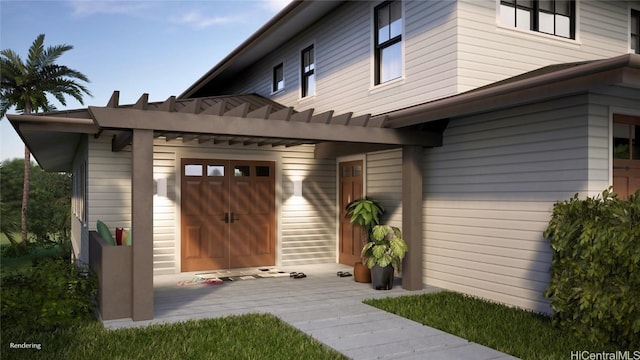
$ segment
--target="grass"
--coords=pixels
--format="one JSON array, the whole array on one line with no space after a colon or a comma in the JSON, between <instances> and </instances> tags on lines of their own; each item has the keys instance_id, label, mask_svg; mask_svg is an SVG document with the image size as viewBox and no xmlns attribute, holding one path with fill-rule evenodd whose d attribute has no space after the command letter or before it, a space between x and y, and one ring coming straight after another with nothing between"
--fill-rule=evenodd
<instances>
[{"instance_id":1,"label":"grass","mask_svg":"<svg viewBox=\"0 0 640 360\"><path fill-rule=\"evenodd\" d=\"M438 292L438 293L392 298L366 300L365 303L381 309L464 338L471 341L523 359L571 359L571 351L591 351L596 352L621 350L616 348L603 349L552 326L550 317L521 309L513 308L452 292Z\"/></svg>"},{"instance_id":2,"label":"grass","mask_svg":"<svg viewBox=\"0 0 640 360\"><path fill-rule=\"evenodd\" d=\"M0 359L263 359L346 359L345 357L271 315L261 314L246 315L136 328L112 330L105 329L98 320L78 322L73 326L52 331L27 330L16 325L3 321L0 328ZM54 255L58 252L58 248L38 248L31 251L28 255L16 258L1 257L0 276L30 268L33 257ZM11 344L40 344L41 349L25 349L11 348Z\"/></svg>"},{"instance_id":3,"label":"grass","mask_svg":"<svg viewBox=\"0 0 640 360\"><path fill-rule=\"evenodd\" d=\"M265 314L244 315L163 325L157 325L141 328L110 330L104 329L100 323L96 322L47 333L26 333L18 331L7 332L3 330L2 339L1 358L22 359L196 359L347 359L343 356L326 347L273 316ZM10 342L41 344L41 350L33 349L10 349Z\"/></svg>"}]
</instances>

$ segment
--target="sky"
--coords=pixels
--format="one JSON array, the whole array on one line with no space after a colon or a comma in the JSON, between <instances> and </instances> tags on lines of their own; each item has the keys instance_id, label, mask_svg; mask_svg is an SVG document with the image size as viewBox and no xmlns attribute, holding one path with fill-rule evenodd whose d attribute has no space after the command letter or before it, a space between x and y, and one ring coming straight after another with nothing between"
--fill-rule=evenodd
<instances>
[{"instance_id":1,"label":"sky","mask_svg":"<svg viewBox=\"0 0 640 360\"><path fill-rule=\"evenodd\" d=\"M65 106L50 98L58 110L85 108L89 106L105 106L115 89L120 91L120 104L135 103L143 93L149 93L149 101L163 101L172 95L178 96L284 7L291 0L205 0L189 1L147 0L125 1L48 1L0 0L0 49L14 49L25 61L28 49L39 34L45 34L45 46L68 44L74 47L59 58L58 63L84 73L91 80L87 87L93 96L84 98L84 106L70 97ZM24 145L7 119L3 118L0 122L0 161L24 157Z\"/></svg>"}]
</instances>

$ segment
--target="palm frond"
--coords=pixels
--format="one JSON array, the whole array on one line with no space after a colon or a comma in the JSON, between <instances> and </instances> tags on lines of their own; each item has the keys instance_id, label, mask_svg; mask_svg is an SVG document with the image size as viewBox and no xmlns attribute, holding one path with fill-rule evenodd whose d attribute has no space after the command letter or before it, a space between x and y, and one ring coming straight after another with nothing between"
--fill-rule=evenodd
<instances>
[{"instance_id":1,"label":"palm frond","mask_svg":"<svg viewBox=\"0 0 640 360\"><path fill-rule=\"evenodd\" d=\"M37 69L41 65L40 61L44 50L44 42L45 34L39 34L30 47L28 51L28 55L27 59L26 66L31 69Z\"/></svg>"},{"instance_id":2,"label":"palm frond","mask_svg":"<svg viewBox=\"0 0 640 360\"><path fill-rule=\"evenodd\" d=\"M57 59L68 50L72 50L73 46L65 44L60 45L50 46L41 54L40 63L44 66L53 65Z\"/></svg>"},{"instance_id":3,"label":"palm frond","mask_svg":"<svg viewBox=\"0 0 640 360\"><path fill-rule=\"evenodd\" d=\"M66 99L69 95L83 104L83 95L91 95L87 87L80 82L89 82L88 78L81 72L55 63L62 54L69 50L73 49L73 46L64 44L60 45L50 46L45 49L44 44L45 34L40 34L34 41L29 49L26 64L14 50L7 49L0 51L1 81L2 87L0 94L2 101L0 105L0 113L3 117L10 107L15 106L18 112L29 110L52 111L56 109L47 98L48 94L57 99L62 105L66 105Z\"/></svg>"}]
</instances>

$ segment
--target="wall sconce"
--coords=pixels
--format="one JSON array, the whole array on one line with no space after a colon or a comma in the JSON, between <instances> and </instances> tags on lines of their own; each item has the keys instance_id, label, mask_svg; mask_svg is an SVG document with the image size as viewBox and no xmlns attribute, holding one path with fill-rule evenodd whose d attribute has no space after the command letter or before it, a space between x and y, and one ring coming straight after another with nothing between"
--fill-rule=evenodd
<instances>
[{"instance_id":1,"label":"wall sconce","mask_svg":"<svg viewBox=\"0 0 640 360\"><path fill-rule=\"evenodd\" d=\"M156 195L160 197L167 197L167 179L165 178L162 178L155 180L156 184Z\"/></svg>"},{"instance_id":2,"label":"wall sconce","mask_svg":"<svg viewBox=\"0 0 640 360\"><path fill-rule=\"evenodd\" d=\"M302 197L302 180L294 180L293 183L294 187L293 191L293 195L298 197Z\"/></svg>"}]
</instances>

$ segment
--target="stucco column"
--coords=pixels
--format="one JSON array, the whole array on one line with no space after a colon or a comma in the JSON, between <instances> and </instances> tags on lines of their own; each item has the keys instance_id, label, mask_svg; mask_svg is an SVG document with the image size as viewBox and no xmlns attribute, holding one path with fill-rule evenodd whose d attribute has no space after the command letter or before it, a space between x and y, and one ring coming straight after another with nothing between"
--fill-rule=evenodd
<instances>
[{"instance_id":1,"label":"stucco column","mask_svg":"<svg viewBox=\"0 0 640 360\"><path fill-rule=\"evenodd\" d=\"M421 146L403 146L403 168L402 173L403 179L402 210L403 236L408 245L409 250L403 261L402 284L403 288L409 290L419 290L423 288L423 195L422 163L423 151Z\"/></svg>"},{"instance_id":2,"label":"stucco column","mask_svg":"<svg viewBox=\"0 0 640 360\"><path fill-rule=\"evenodd\" d=\"M132 319L136 321L153 319L153 305L154 301L153 288L153 130L134 129L132 143L132 272Z\"/></svg>"}]
</instances>

